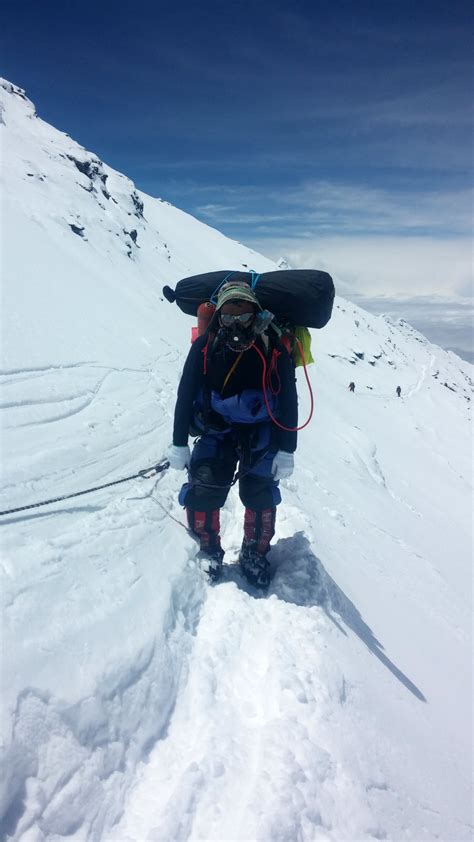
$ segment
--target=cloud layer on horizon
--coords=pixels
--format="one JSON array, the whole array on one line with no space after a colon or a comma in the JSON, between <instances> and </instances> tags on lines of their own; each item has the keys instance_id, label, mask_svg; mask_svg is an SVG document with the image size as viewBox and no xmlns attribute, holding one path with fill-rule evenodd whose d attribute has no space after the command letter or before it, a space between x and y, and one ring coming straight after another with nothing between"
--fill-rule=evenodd
<instances>
[{"instance_id":1,"label":"cloud layer on horizon","mask_svg":"<svg viewBox=\"0 0 474 842\"><path fill-rule=\"evenodd\" d=\"M384 313L397 318L404 318L434 342L442 347L453 350L468 361L474 362L474 326L472 268L472 245L469 237L437 239L432 237L333 236L329 237L316 237L313 241L292 239L263 239L250 242L255 249L276 260L283 256L293 268L319 268L327 271L334 277L337 293L374 313Z\"/></svg>"}]
</instances>

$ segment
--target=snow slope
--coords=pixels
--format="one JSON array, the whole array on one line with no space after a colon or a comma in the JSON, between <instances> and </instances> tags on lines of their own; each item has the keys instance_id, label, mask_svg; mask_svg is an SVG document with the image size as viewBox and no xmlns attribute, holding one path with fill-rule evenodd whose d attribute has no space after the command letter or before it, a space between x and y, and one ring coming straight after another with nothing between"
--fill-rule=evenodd
<instances>
[{"instance_id":1,"label":"snow slope","mask_svg":"<svg viewBox=\"0 0 474 842\"><path fill-rule=\"evenodd\" d=\"M177 495L183 476L171 471L151 480L136 480L86 496L2 518L2 825L4 838L32 842L75 840L257 840L262 841L467 840L471 838L471 468L470 407L472 366L431 344L406 323L370 315L339 297L330 326L312 335L316 364L309 370L316 396L315 420L300 436L295 475L284 484L271 560L276 572L268 595L258 594L244 584L234 563L241 538L242 507L233 489L222 515L226 564L224 581L212 588L203 582L194 564L195 544L184 528ZM165 203L140 193L129 180L38 118L23 91L3 81L0 85L0 134L2 146L2 471L0 509L7 509L119 479L159 461L169 444L176 387L189 342L191 320L161 298L161 287L191 273L222 268L275 269L270 261ZM300 418L309 412L307 388L299 373Z\"/></svg>"}]
</instances>

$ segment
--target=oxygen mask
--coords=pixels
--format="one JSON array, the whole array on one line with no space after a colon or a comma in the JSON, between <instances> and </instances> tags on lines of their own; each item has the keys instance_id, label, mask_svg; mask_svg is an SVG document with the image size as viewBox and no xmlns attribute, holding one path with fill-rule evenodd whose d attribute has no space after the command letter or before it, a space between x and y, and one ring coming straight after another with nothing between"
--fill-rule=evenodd
<instances>
[{"instance_id":1,"label":"oxygen mask","mask_svg":"<svg viewBox=\"0 0 474 842\"><path fill-rule=\"evenodd\" d=\"M235 314L225 313L219 313L220 333L224 342L232 351L239 352L244 351L251 347L256 338L255 323L255 314L253 311Z\"/></svg>"}]
</instances>

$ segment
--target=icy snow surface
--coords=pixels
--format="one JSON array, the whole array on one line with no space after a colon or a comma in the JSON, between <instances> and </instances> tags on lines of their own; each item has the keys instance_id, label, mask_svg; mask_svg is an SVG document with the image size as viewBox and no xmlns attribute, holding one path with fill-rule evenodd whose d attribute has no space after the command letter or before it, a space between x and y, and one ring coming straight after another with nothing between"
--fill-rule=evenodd
<instances>
[{"instance_id":1,"label":"icy snow surface","mask_svg":"<svg viewBox=\"0 0 474 842\"><path fill-rule=\"evenodd\" d=\"M2 782L0 792L4 837L18 842L240 840L267 842L367 842L371 840L464 842L472 837L471 776L470 404L472 366L431 344L406 323L371 315L339 298L329 327L313 332L315 417L300 437L294 476L284 484L271 560L276 574L265 596L246 586L235 564L242 529L242 507L233 489L222 517L226 564L223 582L211 588L194 566L195 543L184 528L177 493L184 476L171 471L155 479L134 481L86 496L2 518ZM119 479L159 461L168 447L177 385L194 321L162 299L161 287L191 273L224 268L273 269L273 263L162 201L141 194L129 180L41 120L20 88L1 82L3 312L1 377L2 457L1 510L12 508ZM301 420L308 416L309 400L304 378L298 373Z\"/></svg>"}]
</instances>

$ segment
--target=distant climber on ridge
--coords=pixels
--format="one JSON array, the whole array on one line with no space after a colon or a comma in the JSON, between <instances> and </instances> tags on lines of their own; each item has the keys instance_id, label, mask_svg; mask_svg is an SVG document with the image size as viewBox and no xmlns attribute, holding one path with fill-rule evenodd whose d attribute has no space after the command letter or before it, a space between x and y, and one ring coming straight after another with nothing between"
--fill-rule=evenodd
<instances>
[{"instance_id":1,"label":"distant climber on ridge","mask_svg":"<svg viewBox=\"0 0 474 842\"><path fill-rule=\"evenodd\" d=\"M396 391L397 396L400 397L401 395L401 387L399 386L397 386Z\"/></svg>"},{"instance_id":2,"label":"distant climber on ridge","mask_svg":"<svg viewBox=\"0 0 474 842\"><path fill-rule=\"evenodd\" d=\"M350 392L354 392L355 390L355 383L351 381L348 387Z\"/></svg>"},{"instance_id":3,"label":"distant climber on ridge","mask_svg":"<svg viewBox=\"0 0 474 842\"><path fill-rule=\"evenodd\" d=\"M267 587L270 580L270 567L267 555L275 529L276 506L282 501L278 481L292 475L297 441L297 399L294 364L286 348L277 342L278 353L272 356L272 380L279 388L262 390L262 366L269 353L269 339L264 334L265 314L253 289L243 281L230 281L221 287L217 297L216 310L207 332L195 340L190 349L179 385L174 420L173 442L168 455L170 466L178 470L188 469L188 480L182 487L179 497L180 503L185 506L190 529L199 537L200 547L197 557L200 567L213 580L219 579L224 554L220 536L220 510L226 501L238 463L239 493L245 508L243 539L239 560L242 571L250 583L261 588ZM199 436L191 454L188 444L188 434ZM268 409L272 413L287 430L272 422Z\"/></svg>"}]
</instances>

